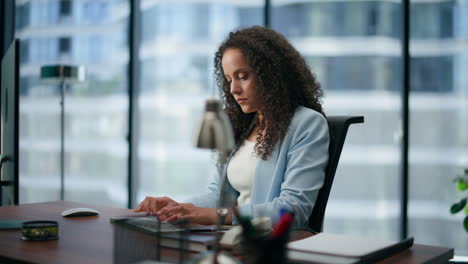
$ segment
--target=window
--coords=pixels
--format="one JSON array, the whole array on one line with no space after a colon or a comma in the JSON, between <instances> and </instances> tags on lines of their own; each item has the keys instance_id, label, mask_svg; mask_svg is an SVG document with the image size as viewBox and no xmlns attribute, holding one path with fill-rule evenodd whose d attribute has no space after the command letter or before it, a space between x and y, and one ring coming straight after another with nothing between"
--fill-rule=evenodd
<instances>
[{"instance_id":1,"label":"window","mask_svg":"<svg viewBox=\"0 0 468 264\"><path fill-rule=\"evenodd\" d=\"M17 29L21 29L29 25L30 21L30 4L31 3L27 2L16 6L16 13L19 14L15 16L15 20L16 27Z\"/></svg>"},{"instance_id":2,"label":"window","mask_svg":"<svg viewBox=\"0 0 468 264\"><path fill-rule=\"evenodd\" d=\"M59 0L59 15L62 17L70 16L72 13L72 0Z\"/></svg>"},{"instance_id":3,"label":"window","mask_svg":"<svg viewBox=\"0 0 468 264\"><path fill-rule=\"evenodd\" d=\"M459 29L468 27L468 8L466 1L412 1L411 32L411 47L414 52L411 59L410 127L409 166L410 171L409 218L409 235L415 237L418 243L455 248L455 255L468 255L468 245L467 234L462 225L463 215L451 215L449 211L450 205L459 199L453 179L468 167L468 142L467 138L468 124L468 102L464 99L468 98L468 79L464 77L468 71L468 63L463 59L468 57L468 50L457 47L467 46L466 33Z\"/></svg>"},{"instance_id":4,"label":"window","mask_svg":"<svg viewBox=\"0 0 468 264\"><path fill-rule=\"evenodd\" d=\"M454 87L453 79L454 61L450 56L434 57L428 57L412 58L411 63L411 90L415 92L452 92Z\"/></svg>"},{"instance_id":5,"label":"window","mask_svg":"<svg viewBox=\"0 0 468 264\"><path fill-rule=\"evenodd\" d=\"M28 6L28 16L24 16L25 8L16 8L16 16L19 21L30 19L32 23L27 23L16 29L15 35L22 40L21 44L20 121L21 125L20 144L20 203L48 201L60 199L60 126L59 83L52 84L41 81L39 77L39 70L42 65L62 63L85 66L87 71L86 82L69 84L65 97L65 199L87 203L123 207L127 205L127 149L128 112L127 81L128 48L126 43L128 15L128 2L119 0L93 1L108 7L97 10L99 16L109 17L105 20L94 21L93 27L84 27L81 19L69 20L65 23L58 17L71 16L74 7L82 11L87 1L77 0L48 0L30 1L16 1L17 5ZM109 14L106 10L113 10Z\"/></svg>"},{"instance_id":6,"label":"window","mask_svg":"<svg viewBox=\"0 0 468 264\"><path fill-rule=\"evenodd\" d=\"M167 195L178 200L204 192L210 179L210 170L213 164L210 152L196 149L192 145L193 134L204 109L204 101L213 93L213 59L216 48L231 30L241 27L263 24L262 12L263 2L256 0L247 2L243 1L189 1L180 2L174 1L148 1L142 0L140 9L142 16L142 39L139 58L142 72L139 102L140 130L139 151L138 156L140 173L137 177L136 198L137 203L149 195L154 196Z\"/></svg>"},{"instance_id":7,"label":"window","mask_svg":"<svg viewBox=\"0 0 468 264\"><path fill-rule=\"evenodd\" d=\"M60 38L59 39L58 52L60 55L65 54L69 54L71 51L71 41L70 37L62 37Z\"/></svg>"},{"instance_id":8,"label":"window","mask_svg":"<svg viewBox=\"0 0 468 264\"><path fill-rule=\"evenodd\" d=\"M449 38L453 36L453 25L455 5L455 1L418 2L412 1L411 16L411 38L416 39L436 39Z\"/></svg>"},{"instance_id":9,"label":"window","mask_svg":"<svg viewBox=\"0 0 468 264\"><path fill-rule=\"evenodd\" d=\"M303 36L307 33L307 24L306 20L308 17L308 7L300 4L292 4L290 5L281 6L272 10L272 18L273 16L272 24L273 28L286 34L288 37L293 38Z\"/></svg>"},{"instance_id":10,"label":"window","mask_svg":"<svg viewBox=\"0 0 468 264\"><path fill-rule=\"evenodd\" d=\"M20 42L20 55L21 53L20 62L21 64L28 63L30 59L29 44L29 40L27 39L25 39Z\"/></svg>"},{"instance_id":11,"label":"window","mask_svg":"<svg viewBox=\"0 0 468 264\"><path fill-rule=\"evenodd\" d=\"M382 28L392 28L398 26L389 14L399 5L394 3L381 5L382 1L279 1L272 1L273 8L272 21L273 28L286 35L306 58L312 70L317 76L325 93L324 108L327 115L365 115L365 124L350 128L336 174L327 209L324 226L325 232L350 234L378 238L399 239L399 191L398 180L400 161L400 146L395 136L399 129L400 109L400 95L397 89L390 91L392 86L400 86L401 69L392 66L401 59L392 52L399 49L399 37L391 37L388 32L383 31L387 38L375 38ZM296 18L291 20L286 19L287 15Z\"/></svg>"}]
</instances>

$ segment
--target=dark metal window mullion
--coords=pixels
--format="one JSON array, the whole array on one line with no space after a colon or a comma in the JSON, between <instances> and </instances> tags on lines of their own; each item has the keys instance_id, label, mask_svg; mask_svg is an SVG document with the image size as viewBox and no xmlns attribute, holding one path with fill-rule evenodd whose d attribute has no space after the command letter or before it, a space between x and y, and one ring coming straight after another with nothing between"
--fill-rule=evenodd
<instances>
[{"instance_id":1,"label":"dark metal window mullion","mask_svg":"<svg viewBox=\"0 0 468 264\"><path fill-rule=\"evenodd\" d=\"M400 200L401 204L400 227L400 238L403 239L407 238L408 234L408 204L409 182L409 157L408 153L409 149L409 104L410 82L410 56L409 52L410 32L410 0L402 0L402 37L401 41L402 49L402 59L403 63L402 72L402 88L401 92L402 114L402 130L401 161L401 171L400 186L401 184L400 193L401 195Z\"/></svg>"},{"instance_id":2,"label":"dark metal window mullion","mask_svg":"<svg viewBox=\"0 0 468 264\"><path fill-rule=\"evenodd\" d=\"M265 0L264 5L264 26L268 28L271 28L271 4L270 0Z\"/></svg>"},{"instance_id":3,"label":"dark metal window mullion","mask_svg":"<svg viewBox=\"0 0 468 264\"><path fill-rule=\"evenodd\" d=\"M128 120L128 201L127 208L132 208L136 199L136 191L135 191L137 184L139 167L138 160L139 135L138 131L139 121L138 95L139 97L140 69L139 61L140 35L141 16L140 7L140 0L129 0L130 8L128 33L129 53L128 76L128 91L129 97Z\"/></svg>"},{"instance_id":4,"label":"dark metal window mullion","mask_svg":"<svg viewBox=\"0 0 468 264\"><path fill-rule=\"evenodd\" d=\"M3 58L4 54L9 46L13 41L15 33L15 1L10 0L0 1L0 19L1 19L0 23L1 27L0 46L1 58Z\"/></svg>"},{"instance_id":5,"label":"dark metal window mullion","mask_svg":"<svg viewBox=\"0 0 468 264\"><path fill-rule=\"evenodd\" d=\"M0 3L0 31L1 29L0 36L0 58L3 58L8 48L14 40L15 30L15 1L11 0L2 0ZM19 188L16 184L14 192L16 193L16 197L18 197ZM2 196L2 188L0 188L0 207L2 204L1 198ZM15 203L19 203L18 198L14 198L17 200ZM1 71L1 64L0 69ZM1 82L1 76L0 79Z\"/></svg>"}]
</instances>

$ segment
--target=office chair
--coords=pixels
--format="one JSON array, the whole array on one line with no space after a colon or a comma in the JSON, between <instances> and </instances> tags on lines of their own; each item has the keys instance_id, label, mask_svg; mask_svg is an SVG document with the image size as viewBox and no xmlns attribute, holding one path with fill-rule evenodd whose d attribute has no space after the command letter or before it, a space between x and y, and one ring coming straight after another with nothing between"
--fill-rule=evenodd
<instances>
[{"instance_id":1,"label":"office chair","mask_svg":"<svg viewBox=\"0 0 468 264\"><path fill-rule=\"evenodd\" d=\"M347 133L348 129L351 124L364 123L364 116L328 116L327 120L329 127L330 136L329 153L329 159L326 171L324 183L320 190L314 207L310 217L309 218L309 227L316 232L321 232L323 229L323 223L326 207L334 178L337 167L340 157Z\"/></svg>"}]
</instances>

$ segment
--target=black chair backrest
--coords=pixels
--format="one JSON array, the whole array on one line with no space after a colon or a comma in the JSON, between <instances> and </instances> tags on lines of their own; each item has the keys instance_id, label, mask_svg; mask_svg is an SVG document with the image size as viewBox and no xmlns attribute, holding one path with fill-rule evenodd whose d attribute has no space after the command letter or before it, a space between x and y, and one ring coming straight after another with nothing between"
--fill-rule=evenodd
<instances>
[{"instance_id":1,"label":"black chair backrest","mask_svg":"<svg viewBox=\"0 0 468 264\"><path fill-rule=\"evenodd\" d=\"M320 190L314 207L311 215L309 219L309 227L316 232L321 232L323 229L323 223L326 207L334 178L348 129L351 124L360 123L364 123L364 116L328 116L327 119L329 127L330 137L329 154L329 158L323 187Z\"/></svg>"}]
</instances>

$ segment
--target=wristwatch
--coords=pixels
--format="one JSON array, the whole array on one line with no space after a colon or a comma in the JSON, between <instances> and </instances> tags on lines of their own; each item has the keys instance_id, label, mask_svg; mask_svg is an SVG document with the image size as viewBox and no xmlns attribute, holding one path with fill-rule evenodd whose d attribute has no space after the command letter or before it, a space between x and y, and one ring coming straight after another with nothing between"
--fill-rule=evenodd
<instances>
[{"instance_id":1,"label":"wristwatch","mask_svg":"<svg viewBox=\"0 0 468 264\"><path fill-rule=\"evenodd\" d=\"M228 208L220 208L216 209L216 211L218 215L218 220L220 225L224 225L225 223L225 218L229 211L228 212Z\"/></svg>"},{"instance_id":2,"label":"wristwatch","mask_svg":"<svg viewBox=\"0 0 468 264\"><path fill-rule=\"evenodd\" d=\"M217 212L219 216L226 216L228 213L228 208L219 208L215 211Z\"/></svg>"}]
</instances>

